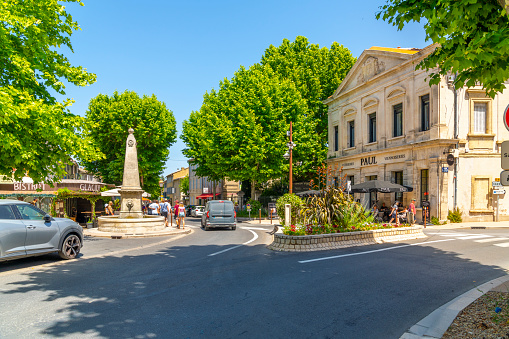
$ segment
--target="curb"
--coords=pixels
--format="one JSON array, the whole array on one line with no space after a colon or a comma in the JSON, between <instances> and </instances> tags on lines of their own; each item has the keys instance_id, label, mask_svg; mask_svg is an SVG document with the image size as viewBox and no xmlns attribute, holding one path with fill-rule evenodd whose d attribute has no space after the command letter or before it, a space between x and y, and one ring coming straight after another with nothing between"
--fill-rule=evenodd
<instances>
[{"instance_id":1,"label":"curb","mask_svg":"<svg viewBox=\"0 0 509 339\"><path fill-rule=\"evenodd\" d=\"M418 322L400 337L400 339L411 339L424 338L431 339L433 338L440 339L461 311L477 299L494 288L499 286L509 280L509 274L492 280L470 290L443 305Z\"/></svg>"},{"instance_id":2,"label":"curb","mask_svg":"<svg viewBox=\"0 0 509 339\"><path fill-rule=\"evenodd\" d=\"M191 228L186 228L182 229L184 230L176 229L164 230L156 232L136 233L129 233L107 232L103 232L96 229L84 229L83 233L85 236L96 237L117 239L138 238L154 237L169 236L185 234L188 234L192 232Z\"/></svg>"}]
</instances>

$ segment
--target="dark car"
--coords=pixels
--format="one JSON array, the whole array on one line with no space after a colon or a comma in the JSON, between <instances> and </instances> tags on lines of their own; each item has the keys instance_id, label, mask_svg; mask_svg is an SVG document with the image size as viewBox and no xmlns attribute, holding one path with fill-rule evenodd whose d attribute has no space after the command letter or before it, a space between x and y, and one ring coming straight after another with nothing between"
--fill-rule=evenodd
<instances>
[{"instance_id":1,"label":"dark car","mask_svg":"<svg viewBox=\"0 0 509 339\"><path fill-rule=\"evenodd\" d=\"M187 216L191 216L191 210L197 205L189 205L185 207L186 215Z\"/></svg>"},{"instance_id":2,"label":"dark car","mask_svg":"<svg viewBox=\"0 0 509 339\"><path fill-rule=\"evenodd\" d=\"M224 200L212 200L207 203L201 219L201 225L206 231L214 227L229 227L233 230L237 229L236 228L236 213L234 209L234 205L232 201Z\"/></svg>"},{"instance_id":3,"label":"dark car","mask_svg":"<svg viewBox=\"0 0 509 339\"><path fill-rule=\"evenodd\" d=\"M70 219L62 218L54 218L38 208L28 203L16 200L8 200L0 199L0 261L16 259L24 257L41 255L56 252L64 259L72 259L76 258L80 251L83 243L83 231L80 225Z\"/></svg>"}]
</instances>

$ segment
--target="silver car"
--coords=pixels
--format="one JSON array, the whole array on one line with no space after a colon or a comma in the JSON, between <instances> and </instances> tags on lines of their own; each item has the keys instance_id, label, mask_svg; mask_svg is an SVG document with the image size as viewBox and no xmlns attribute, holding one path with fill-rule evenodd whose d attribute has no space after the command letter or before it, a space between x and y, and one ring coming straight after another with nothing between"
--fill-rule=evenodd
<instances>
[{"instance_id":1,"label":"silver car","mask_svg":"<svg viewBox=\"0 0 509 339\"><path fill-rule=\"evenodd\" d=\"M0 261L16 259L24 257L41 255L57 251L62 259L71 259L76 258L80 251L83 243L83 231L80 225L70 219L62 218L53 218L38 208L28 203L16 200L8 200L0 199Z\"/></svg>"},{"instance_id":2,"label":"silver car","mask_svg":"<svg viewBox=\"0 0 509 339\"><path fill-rule=\"evenodd\" d=\"M212 200L207 203L201 219L201 226L207 231L213 227L229 227L233 230L237 229L236 228L236 213L234 209L234 205L232 201L224 200Z\"/></svg>"}]
</instances>

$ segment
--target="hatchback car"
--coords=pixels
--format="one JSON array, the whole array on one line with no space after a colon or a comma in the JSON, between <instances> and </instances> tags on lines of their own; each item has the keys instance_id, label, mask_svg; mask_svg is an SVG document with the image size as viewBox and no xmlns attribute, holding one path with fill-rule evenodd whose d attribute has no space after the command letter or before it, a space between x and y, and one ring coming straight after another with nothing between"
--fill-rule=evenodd
<instances>
[{"instance_id":1,"label":"hatchback car","mask_svg":"<svg viewBox=\"0 0 509 339\"><path fill-rule=\"evenodd\" d=\"M8 200L0 199L0 261L10 260L25 257L41 255L56 252L64 259L72 259L76 258L80 251L83 243L83 231L80 225L73 221L65 218L53 218L48 214L36 207L28 203L16 200Z\"/></svg>"},{"instance_id":2,"label":"hatchback car","mask_svg":"<svg viewBox=\"0 0 509 339\"><path fill-rule=\"evenodd\" d=\"M194 217L201 217L205 208L205 206L194 206L191 210L191 216Z\"/></svg>"},{"instance_id":3,"label":"hatchback car","mask_svg":"<svg viewBox=\"0 0 509 339\"><path fill-rule=\"evenodd\" d=\"M207 202L201 221L201 226L207 231L213 227L229 227L233 230L237 229L236 228L236 213L234 209L234 205L232 201L224 200L214 200Z\"/></svg>"}]
</instances>

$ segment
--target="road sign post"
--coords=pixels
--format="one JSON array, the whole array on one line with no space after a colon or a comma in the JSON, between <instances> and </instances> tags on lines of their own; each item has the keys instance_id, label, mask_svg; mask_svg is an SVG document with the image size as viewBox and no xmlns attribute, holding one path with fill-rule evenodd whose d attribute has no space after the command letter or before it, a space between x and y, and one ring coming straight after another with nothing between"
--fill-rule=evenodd
<instances>
[{"instance_id":1,"label":"road sign post","mask_svg":"<svg viewBox=\"0 0 509 339\"><path fill-rule=\"evenodd\" d=\"M246 204L246 209L248 212L249 216L249 220L251 220L250 215L251 210L251 206L248 202L248 204Z\"/></svg>"}]
</instances>

